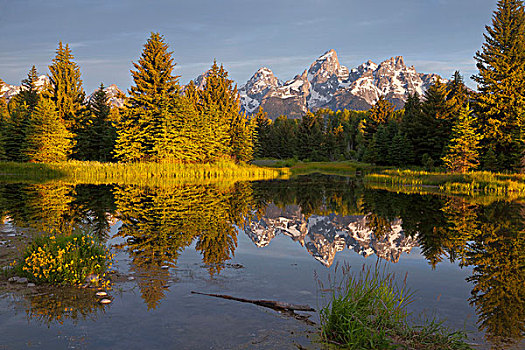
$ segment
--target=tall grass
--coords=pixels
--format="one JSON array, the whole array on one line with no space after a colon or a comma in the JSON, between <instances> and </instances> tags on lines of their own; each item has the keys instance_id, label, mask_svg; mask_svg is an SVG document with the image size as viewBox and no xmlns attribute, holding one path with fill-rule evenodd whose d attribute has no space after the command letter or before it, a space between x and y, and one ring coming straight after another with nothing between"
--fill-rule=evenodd
<instances>
[{"instance_id":1,"label":"tall grass","mask_svg":"<svg viewBox=\"0 0 525 350\"><path fill-rule=\"evenodd\" d=\"M37 163L0 162L0 180L33 180L38 181L44 179L48 180L59 179L67 182L101 184L111 183L120 184L147 184L160 185L168 182L176 183L211 182L272 179L287 174L287 169L264 168L246 164L236 164L230 161L224 161L208 164L156 163L110 163L70 161L66 162L41 164Z\"/></svg>"},{"instance_id":2,"label":"tall grass","mask_svg":"<svg viewBox=\"0 0 525 350\"><path fill-rule=\"evenodd\" d=\"M480 171L465 173L452 173L420 171L393 169L388 169L377 173L369 174L364 177L364 182L368 184L382 184L394 186L412 186L418 188L422 188L428 186L437 186L442 192L471 195L478 193L493 194L501 195L520 194L525 195L525 175L521 174L511 174L493 173L484 171Z\"/></svg>"},{"instance_id":3,"label":"tall grass","mask_svg":"<svg viewBox=\"0 0 525 350\"><path fill-rule=\"evenodd\" d=\"M400 285L396 284L394 274L388 273L382 265L377 265L373 268L364 268L357 274L351 273L349 265L343 265L342 270L342 281L330 280L330 300L321 310L320 314L321 322L321 336L324 341L342 346L349 349L396 349L400 348L419 349L471 349L464 341L464 334L460 332L451 332L444 328L440 322L428 321L422 326L410 326L407 321L408 314L407 307L413 300L414 294L406 288L406 276L404 283ZM320 282L321 290L327 290L323 286Z\"/></svg>"}]
</instances>

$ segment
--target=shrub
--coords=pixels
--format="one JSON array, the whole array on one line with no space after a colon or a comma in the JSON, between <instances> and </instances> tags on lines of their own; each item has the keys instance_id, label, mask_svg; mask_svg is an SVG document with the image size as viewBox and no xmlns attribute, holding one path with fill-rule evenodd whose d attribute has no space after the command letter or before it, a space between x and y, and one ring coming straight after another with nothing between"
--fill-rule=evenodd
<instances>
[{"instance_id":1,"label":"shrub","mask_svg":"<svg viewBox=\"0 0 525 350\"><path fill-rule=\"evenodd\" d=\"M111 265L112 256L102 243L95 237L88 234L74 234L70 235L64 235L52 236L46 235L38 237L26 248L22 260L17 268L21 275L25 275L29 279L35 282L44 283L48 283L56 285L80 285L85 283L88 276L93 275L93 280L97 281L105 277L105 273Z\"/></svg>"}]
</instances>

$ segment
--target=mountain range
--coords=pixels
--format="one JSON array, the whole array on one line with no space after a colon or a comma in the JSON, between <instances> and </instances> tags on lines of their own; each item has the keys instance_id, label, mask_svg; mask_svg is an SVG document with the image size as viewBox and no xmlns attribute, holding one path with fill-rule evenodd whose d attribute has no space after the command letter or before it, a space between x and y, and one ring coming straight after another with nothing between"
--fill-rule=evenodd
<instances>
[{"instance_id":1,"label":"mountain range","mask_svg":"<svg viewBox=\"0 0 525 350\"><path fill-rule=\"evenodd\" d=\"M402 108L409 94L417 93L422 96L430 85L440 77L436 74L430 74L418 73L413 66L408 67L401 56L393 57L378 64L369 60L355 68L350 69L340 64L337 54L334 50L329 50L313 62L310 67L287 82L280 81L269 68L262 67L243 85L239 89L239 93L242 109L249 114L256 112L261 105L269 117L274 119L281 115L286 115L290 118L300 117L308 111L314 111L320 108L328 108L334 110L348 109L353 110L368 110L382 96L393 103L399 108ZM124 105L124 93L115 85L111 85L106 88L111 104L119 107ZM0 96L4 95L9 99L20 91L20 86L5 84L0 81ZM201 89L204 85L207 71L194 80L196 86ZM39 86L43 86L50 79L43 74L38 81Z\"/></svg>"},{"instance_id":2,"label":"mountain range","mask_svg":"<svg viewBox=\"0 0 525 350\"><path fill-rule=\"evenodd\" d=\"M260 105L268 113L270 118L274 119L280 115L286 115L290 117L299 117L309 111L314 111L320 108L328 108L334 110L350 109L355 110L367 110L382 96L393 103L399 108L402 108L409 94L417 93L421 96L434 81L440 77L436 74L430 74L418 73L413 66L407 67L402 56L393 57L378 64L368 61L355 68L350 69L340 64L335 50L329 50L310 65L310 67L287 82L280 81L268 67L261 68L239 89L242 105L245 111L249 113L256 112Z\"/></svg>"},{"instance_id":3,"label":"mountain range","mask_svg":"<svg viewBox=\"0 0 525 350\"><path fill-rule=\"evenodd\" d=\"M266 247L276 235L283 234L298 242L317 260L325 266L332 266L336 253L345 249L350 249L365 257L374 254L383 259L393 262L398 262L402 253L410 253L411 249L418 246L418 237L406 236L402 228L402 222L399 218L391 221L389 229L379 237L367 224L367 215L353 216L345 216L332 214L325 216L315 215L305 216L298 205L286 205L283 209L273 204L269 204L262 217L256 218L244 227L244 231L257 247Z\"/></svg>"}]
</instances>

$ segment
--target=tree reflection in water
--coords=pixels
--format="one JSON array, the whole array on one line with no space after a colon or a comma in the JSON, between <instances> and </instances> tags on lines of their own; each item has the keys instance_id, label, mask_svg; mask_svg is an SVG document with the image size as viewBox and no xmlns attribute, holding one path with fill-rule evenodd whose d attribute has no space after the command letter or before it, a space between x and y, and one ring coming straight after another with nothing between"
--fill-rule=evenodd
<instances>
[{"instance_id":1,"label":"tree reflection in water","mask_svg":"<svg viewBox=\"0 0 525 350\"><path fill-rule=\"evenodd\" d=\"M353 179L317 175L265 182L218 184L193 184L159 187L92 185L71 185L60 183L34 184L9 184L0 186L0 215L20 227L29 227L42 232L70 232L80 228L96 232L103 238L107 237L110 227L117 217L122 223L117 235L126 239L122 247L128 249L143 299L150 308L156 308L165 295L170 276L164 265L175 267L180 253L194 242L210 275L219 274L227 261L234 256L239 230L262 217L270 206L281 208L296 205L304 217L330 215L329 219L343 222L345 217L366 216L366 225L379 237L390 230L394 222L401 222L405 235L417 237L422 253L433 268L445 259L458 262L462 266L473 266L473 273L468 279L473 285L470 301L477 311L479 327L493 343L523 340L525 328L525 206L517 200L510 202L487 197L474 197L464 198L424 193L401 193L364 187ZM72 304L62 309L79 310L62 312L50 295L29 299L28 314L49 323L68 317L74 318L83 317L98 310L98 304L87 310Z\"/></svg>"}]
</instances>

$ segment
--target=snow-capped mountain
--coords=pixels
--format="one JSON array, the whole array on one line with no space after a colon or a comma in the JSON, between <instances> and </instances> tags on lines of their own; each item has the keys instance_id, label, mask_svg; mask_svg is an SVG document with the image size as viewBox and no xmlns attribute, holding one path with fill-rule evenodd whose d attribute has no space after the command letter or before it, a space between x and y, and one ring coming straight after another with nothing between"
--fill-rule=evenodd
<instances>
[{"instance_id":1,"label":"snow-capped mountain","mask_svg":"<svg viewBox=\"0 0 525 350\"><path fill-rule=\"evenodd\" d=\"M108 101L112 106L119 107L124 107L126 97L124 92L118 88L116 84L112 84L104 89L108 96ZM0 97L4 97L8 100L17 94L23 89L23 85L12 85L5 83L0 79ZM36 85L39 90L42 90L45 85L50 83L50 78L46 75L40 75L35 85ZM88 102L90 101L96 90L94 92L87 96L85 101Z\"/></svg>"},{"instance_id":2,"label":"snow-capped mountain","mask_svg":"<svg viewBox=\"0 0 525 350\"><path fill-rule=\"evenodd\" d=\"M390 222L390 229L380 237L376 236L374 232L367 224L367 216L344 216L332 214L327 216L313 215L307 218L301 213L301 208L296 205L287 205L283 210L271 203L266 209L264 216L254 220L244 228L245 233L249 236L256 246L261 247L267 246L276 235L283 234L300 243L313 257L324 265L329 266L333 263L336 253L348 248L365 257L375 254L383 259L397 263L402 253L410 253L411 249L419 244L417 237L405 236L401 220L397 219Z\"/></svg>"},{"instance_id":3,"label":"snow-capped mountain","mask_svg":"<svg viewBox=\"0 0 525 350\"><path fill-rule=\"evenodd\" d=\"M119 108L124 106L126 101L126 96L124 92L118 88L118 86L114 84L112 84L104 88L104 90L106 93L108 100L108 102L111 106ZM93 93L86 97L86 102L90 102L93 97L95 93L98 89L93 92Z\"/></svg>"},{"instance_id":4,"label":"snow-capped mountain","mask_svg":"<svg viewBox=\"0 0 525 350\"><path fill-rule=\"evenodd\" d=\"M333 50L329 50L309 66L309 69L282 85L269 68L260 68L246 84L239 89L243 109L249 113L254 113L261 105L272 119L282 114L292 117L299 117L309 110L315 110L321 108L367 110L383 95L398 107L403 106L408 94L416 92L422 95L439 75L417 73L413 66L407 68L401 56L391 58L379 64L374 63L370 60L351 70L339 63L337 53Z\"/></svg>"},{"instance_id":5,"label":"snow-capped mountain","mask_svg":"<svg viewBox=\"0 0 525 350\"><path fill-rule=\"evenodd\" d=\"M1 80L0 81L0 97L4 97L8 100L19 93L22 89L22 85L11 85L6 83ZM35 84L39 90L43 89L44 86L50 82L49 77L46 75L40 75L37 80Z\"/></svg>"}]
</instances>

